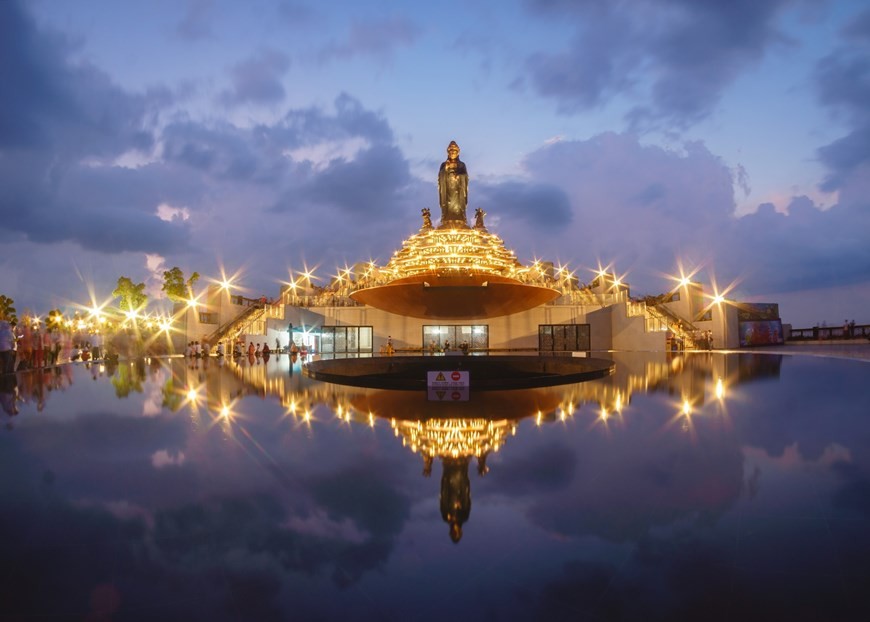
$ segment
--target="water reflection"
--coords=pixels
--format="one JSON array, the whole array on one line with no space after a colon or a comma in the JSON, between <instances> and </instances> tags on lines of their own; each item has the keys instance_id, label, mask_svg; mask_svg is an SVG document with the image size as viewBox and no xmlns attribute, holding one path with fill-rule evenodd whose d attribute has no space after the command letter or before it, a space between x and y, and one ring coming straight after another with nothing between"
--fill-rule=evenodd
<instances>
[{"instance_id":1,"label":"water reflection","mask_svg":"<svg viewBox=\"0 0 870 622\"><path fill-rule=\"evenodd\" d=\"M380 391L328 385L306 378L286 356L260 361L144 360L112 367L75 365L41 374L42 402L36 374L3 381L2 398L10 429L0 435L0 508L3 608L20 616L99 617L87 608L99 594L113 590L120 595L120 619L445 618L460 610L472 618L521 619L632 618L699 619L716 610L722 619L791 618L848 619L870 576L870 537L866 532L870 454L865 363L702 353L685 356L619 355L613 377L561 388L471 394L467 403L429 401L424 393Z\"/></svg>"},{"instance_id":2,"label":"water reflection","mask_svg":"<svg viewBox=\"0 0 870 622\"><path fill-rule=\"evenodd\" d=\"M288 417L310 426L318 410L348 424L374 427L377 421L388 425L404 447L421 457L424 477L430 477L434 461L441 461L440 511L452 541L458 542L471 512L471 483L468 472L473 460L479 477L488 473L487 459L516 434L521 420L530 419L538 426L564 421L591 410L593 425L606 429L627 425L623 415L634 395L661 392L673 397L673 416L668 423L693 436L693 419L712 405L722 415L729 395L740 383L778 378L782 356L735 355L727 357L710 353L673 354L657 353L623 355L613 353L617 371L610 377L580 384L547 388L476 392L455 402L447 392L439 400L421 391L372 390L312 381L299 372L306 359L290 356L183 359L144 358L125 362L83 364L93 379L109 377L117 399L144 392L148 379L160 390L160 407L175 413L184 409L198 417L207 416L230 435L234 424L255 445L259 444L236 419L244 416L244 398L278 399ZM16 413L19 404L35 401L40 412L52 391L62 391L73 382L70 365L40 372L22 372L3 388L5 410ZM166 451L156 459L166 462L172 458ZM145 413L157 414L154 403Z\"/></svg>"}]
</instances>

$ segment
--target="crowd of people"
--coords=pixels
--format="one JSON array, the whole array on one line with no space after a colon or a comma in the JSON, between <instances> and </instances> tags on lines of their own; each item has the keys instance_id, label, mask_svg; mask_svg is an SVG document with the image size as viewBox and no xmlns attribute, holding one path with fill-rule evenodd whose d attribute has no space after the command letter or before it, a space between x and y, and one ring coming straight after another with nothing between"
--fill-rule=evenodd
<instances>
[{"instance_id":1,"label":"crowd of people","mask_svg":"<svg viewBox=\"0 0 870 622\"><path fill-rule=\"evenodd\" d=\"M7 320L0 320L0 373L6 374L21 371L53 367L62 363L77 361L99 360L113 356L106 353L102 334L98 332L84 334L58 329L50 329L24 322L13 327Z\"/></svg>"},{"instance_id":2,"label":"crowd of people","mask_svg":"<svg viewBox=\"0 0 870 622\"><path fill-rule=\"evenodd\" d=\"M191 341L187 343L183 355L191 361L213 358L221 359L230 358L235 359L248 358L250 362L259 361L268 361L272 355L281 353L285 351L293 357L307 355L308 351L305 345L299 347L295 342L291 342L288 348L282 348L278 339L273 350L266 342L246 342L239 340L226 343L221 339L213 349L207 342Z\"/></svg>"}]
</instances>

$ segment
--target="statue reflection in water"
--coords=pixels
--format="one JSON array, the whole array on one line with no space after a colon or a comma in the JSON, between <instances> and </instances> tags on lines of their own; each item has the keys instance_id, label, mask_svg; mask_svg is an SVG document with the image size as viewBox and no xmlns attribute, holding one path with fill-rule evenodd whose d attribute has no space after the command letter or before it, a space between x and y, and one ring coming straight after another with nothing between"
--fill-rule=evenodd
<instances>
[{"instance_id":1,"label":"statue reflection in water","mask_svg":"<svg viewBox=\"0 0 870 622\"><path fill-rule=\"evenodd\" d=\"M458 543L462 536L462 525L469 519L471 508L471 498L470 483L468 472L471 456L462 456L458 457L442 457L442 472L440 492L440 509L443 520L448 523L450 538L454 543ZM486 465L486 454L477 457L477 467L478 475L483 476L489 471ZM431 473L433 457L426 454L424 458L424 469L423 474L428 477Z\"/></svg>"}]
</instances>

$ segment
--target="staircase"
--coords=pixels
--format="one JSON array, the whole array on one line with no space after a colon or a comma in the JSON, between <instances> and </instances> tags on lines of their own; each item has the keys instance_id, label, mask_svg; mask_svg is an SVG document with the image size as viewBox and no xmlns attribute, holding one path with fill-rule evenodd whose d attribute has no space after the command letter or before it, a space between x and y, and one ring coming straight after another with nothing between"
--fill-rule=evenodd
<instances>
[{"instance_id":1,"label":"staircase","mask_svg":"<svg viewBox=\"0 0 870 622\"><path fill-rule=\"evenodd\" d=\"M649 316L665 323L670 331L682 340L685 349L696 349L699 345L695 339L695 335L698 330L696 326L691 322L681 317L663 304L658 304L653 306L647 305L646 310Z\"/></svg>"},{"instance_id":2,"label":"staircase","mask_svg":"<svg viewBox=\"0 0 870 622\"><path fill-rule=\"evenodd\" d=\"M233 340L244 331L245 327L260 319L265 312L265 305L260 302L255 302L242 311L233 319L218 328L206 338L206 342L210 344L215 344L224 338L229 337Z\"/></svg>"}]
</instances>

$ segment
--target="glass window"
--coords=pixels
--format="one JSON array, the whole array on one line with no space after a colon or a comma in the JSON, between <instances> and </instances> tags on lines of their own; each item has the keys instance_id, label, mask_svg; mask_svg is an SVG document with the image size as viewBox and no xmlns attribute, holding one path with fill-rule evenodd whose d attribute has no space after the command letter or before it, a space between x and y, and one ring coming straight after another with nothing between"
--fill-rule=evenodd
<instances>
[{"instance_id":1,"label":"glass window","mask_svg":"<svg viewBox=\"0 0 870 622\"><path fill-rule=\"evenodd\" d=\"M433 348L441 352L448 341L452 350L457 349L463 342L467 342L470 349L485 350L489 348L488 337L488 325L423 325L422 346L425 353Z\"/></svg>"},{"instance_id":2,"label":"glass window","mask_svg":"<svg viewBox=\"0 0 870 622\"><path fill-rule=\"evenodd\" d=\"M372 339L373 331L371 326L323 326L320 331L321 347L321 352L326 353L344 354L372 352Z\"/></svg>"},{"instance_id":3,"label":"glass window","mask_svg":"<svg viewBox=\"0 0 870 622\"><path fill-rule=\"evenodd\" d=\"M589 324L563 324L561 325L539 325L539 351L551 352L558 351L586 351L591 349L591 332Z\"/></svg>"}]
</instances>

